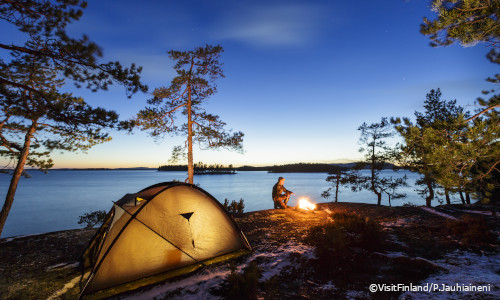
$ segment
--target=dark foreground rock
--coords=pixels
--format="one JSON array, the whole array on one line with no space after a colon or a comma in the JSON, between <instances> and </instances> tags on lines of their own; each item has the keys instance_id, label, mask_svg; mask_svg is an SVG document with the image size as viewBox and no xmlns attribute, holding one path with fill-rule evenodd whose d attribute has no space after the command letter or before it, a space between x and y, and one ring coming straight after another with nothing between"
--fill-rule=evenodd
<instances>
[{"instance_id":1,"label":"dark foreground rock","mask_svg":"<svg viewBox=\"0 0 500 300\"><path fill-rule=\"evenodd\" d=\"M429 211L416 207L383 207L367 204L343 203L319 204L317 211L304 212L293 209L260 211L247 213L235 219L254 249L252 253L234 260L200 270L187 276L121 295L115 298L137 299L234 298L243 293L247 298L276 299L322 299L345 298L357 299L374 298L391 298L418 299L423 295L430 297L443 294L404 293L400 291L371 293L369 289L369 284L408 284L420 285L433 278L444 280L460 280L452 275L467 271L485 273L483 280L494 292L470 294L465 296L492 299L497 298L500 288L500 259L498 253L499 213L493 214L499 208L444 207ZM79 271L77 260L93 235L95 230L81 229L31 236L0 239L0 299L76 299L79 293ZM343 260L332 265L318 259L314 247L307 239L310 228L336 222L334 216L339 213L355 214L380 224L382 232L379 248L363 247L348 247L348 253L342 253ZM488 236L474 240L474 236L485 232L465 234L467 230L487 231ZM465 257L477 265L459 264ZM474 221L466 226L468 216ZM462 294L449 294L461 298ZM462 285L470 282L457 282Z\"/></svg>"}]
</instances>

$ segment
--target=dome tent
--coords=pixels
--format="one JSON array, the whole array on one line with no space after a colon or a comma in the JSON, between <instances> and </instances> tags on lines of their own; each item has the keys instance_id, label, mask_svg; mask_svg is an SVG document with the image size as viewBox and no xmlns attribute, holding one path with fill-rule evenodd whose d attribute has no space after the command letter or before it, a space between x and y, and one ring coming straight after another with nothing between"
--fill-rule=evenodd
<instances>
[{"instance_id":1,"label":"dome tent","mask_svg":"<svg viewBox=\"0 0 500 300\"><path fill-rule=\"evenodd\" d=\"M82 278L85 282L81 295L98 294L105 296L147 285L192 271L205 265L247 253L251 248L245 236L216 199L201 188L190 184L175 182L167 182L154 185L133 194L128 194L114 204L102 225L83 254L81 265L85 270L91 269Z\"/></svg>"}]
</instances>

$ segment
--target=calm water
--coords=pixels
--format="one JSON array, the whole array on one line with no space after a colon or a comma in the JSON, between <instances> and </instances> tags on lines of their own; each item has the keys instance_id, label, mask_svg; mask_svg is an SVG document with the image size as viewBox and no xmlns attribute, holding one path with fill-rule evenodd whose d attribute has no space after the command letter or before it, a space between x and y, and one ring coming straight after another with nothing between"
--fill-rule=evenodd
<instances>
[{"instance_id":1,"label":"calm water","mask_svg":"<svg viewBox=\"0 0 500 300\"><path fill-rule=\"evenodd\" d=\"M88 212L99 210L109 211L113 203L127 193L134 193L156 183L174 180L184 181L187 175L183 172L159 172L155 170L122 170L102 171L52 170L47 174L37 171L30 171L31 179L22 178L19 185L11 211L1 237L43 233L61 230L79 228L78 217ZM246 212L273 208L271 197L272 187L280 175L286 178L285 187L297 194L291 197L290 203L293 207L299 197L307 197L314 202L329 202L320 196L328 187L325 173L294 173L276 174L253 171L251 172L240 172L235 175L209 175L195 176L195 183L223 203L225 198L232 200L244 199ZM338 200L342 202L353 202L376 203L376 196L369 191L354 193L347 189L342 189ZM394 206L410 202L419 205L424 205L425 201L414 191L414 186L400 191L407 193L407 198L392 201ZM0 173L0 202L2 206L7 192L10 176ZM405 173L409 178L409 183L413 184L418 175L409 172L385 170L381 173L385 176L402 177ZM382 204L388 205L387 199L383 197Z\"/></svg>"}]
</instances>

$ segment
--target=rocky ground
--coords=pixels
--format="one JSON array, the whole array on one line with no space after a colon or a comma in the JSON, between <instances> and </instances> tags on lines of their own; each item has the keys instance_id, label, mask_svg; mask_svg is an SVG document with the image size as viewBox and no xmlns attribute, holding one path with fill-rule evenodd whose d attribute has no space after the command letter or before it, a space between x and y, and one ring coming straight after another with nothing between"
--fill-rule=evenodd
<instances>
[{"instance_id":1,"label":"rocky ground","mask_svg":"<svg viewBox=\"0 0 500 300\"><path fill-rule=\"evenodd\" d=\"M243 295L248 298L273 299L358 299L375 298L426 299L430 298L445 299L467 298L496 299L500 296L500 249L498 237L500 230L500 211L498 206L449 206L426 210L419 207L386 207L367 204L345 203L326 203L318 205L317 211L305 212L294 209L249 212L235 219L253 247L252 253L234 260L205 268L187 276L117 296L116 299L182 299L239 298ZM74 299L78 297L79 285L79 272L77 259L93 235L95 230L82 229L0 240L0 299ZM334 223L339 213L354 214L380 224L382 234L379 248L350 247L348 255L343 255L343 260L329 265L317 259L315 247L307 238L311 227ZM435 284L490 285L490 292L410 292L396 291L370 292L369 285L411 284L416 285ZM476 237L485 234L484 238Z\"/></svg>"}]
</instances>

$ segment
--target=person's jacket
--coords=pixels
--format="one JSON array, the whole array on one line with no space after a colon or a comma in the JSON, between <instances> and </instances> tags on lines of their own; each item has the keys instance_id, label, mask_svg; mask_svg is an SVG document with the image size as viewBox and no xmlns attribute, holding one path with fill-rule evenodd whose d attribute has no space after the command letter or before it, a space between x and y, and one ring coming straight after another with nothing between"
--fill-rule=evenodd
<instances>
[{"instance_id":1,"label":"person's jacket","mask_svg":"<svg viewBox=\"0 0 500 300\"><path fill-rule=\"evenodd\" d=\"M279 182L273 186L272 192L272 196L273 200L277 199L278 197L283 196L289 194L293 193L292 192L288 190L282 185L279 184Z\"/></svg>"}]
</instances>

